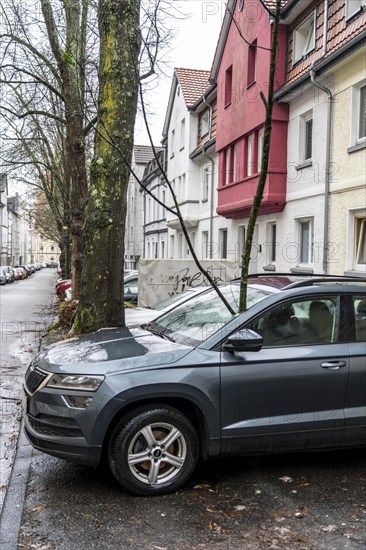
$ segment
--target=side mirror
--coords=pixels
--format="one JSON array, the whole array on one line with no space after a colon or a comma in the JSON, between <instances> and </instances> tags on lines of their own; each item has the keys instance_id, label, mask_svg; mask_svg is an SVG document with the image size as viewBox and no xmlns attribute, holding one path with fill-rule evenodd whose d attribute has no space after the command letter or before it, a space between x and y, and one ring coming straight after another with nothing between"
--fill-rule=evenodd
<instances>
[{"instance_id":1,"label":"side mirror","mask_svg":"<svg viewBox=\"0 0 366 550\"><path fill-rule=\"evenodd\" d=\"M223 347L224 350L232 353L237 352L243 352L247 351L255 352L259 351L262 347L263 343L263 338L258 334L252 330L248 329L244 329L236 332L229 337Z\"/></svg>"}]
</instances>

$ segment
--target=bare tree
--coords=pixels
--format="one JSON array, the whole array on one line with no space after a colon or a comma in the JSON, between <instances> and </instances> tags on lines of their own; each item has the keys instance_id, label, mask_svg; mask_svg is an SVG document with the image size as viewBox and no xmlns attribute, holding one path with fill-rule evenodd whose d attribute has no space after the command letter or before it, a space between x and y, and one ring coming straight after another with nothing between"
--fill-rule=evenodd
<instances>
[{"instance_id":1,"label":"bare tree","mask_svg":"<svg viewBox=\"0 0 366 550\"><path fill-rule=\"evenodd\" d=\"M90 122L93 118L92 107L93 103L90 98L91 83L87 84L87 78L92 75L98 38L94 28L96 19L94 6L92 0L63 0L60 4L46 0L41 0L34 6L30 7L18 0L14 0L1 8L5 25L0 37L2 52L0 85L6 88L5 100L0 107L0 112L11 126L10 137L16 136L28 162L39 165L38 176L42 165L46 175L38 178L38 182L51 181L49 164L40 153L42 148L38 146L38 155L34 155L34 147L27 145L27 141L45 141L44 151L49 161L50 151L58 149L59 155L54 158L59 167L65 187L65 218L62 225L63 230L72 236L72 275L76 297L79 292L83 253L81 237L88 184L86 161L86 136L93 127ZM44 188L47 198L51 198L51 194ZM62 139L61 149L55 146Z\"/></svg>"}]
</instances>

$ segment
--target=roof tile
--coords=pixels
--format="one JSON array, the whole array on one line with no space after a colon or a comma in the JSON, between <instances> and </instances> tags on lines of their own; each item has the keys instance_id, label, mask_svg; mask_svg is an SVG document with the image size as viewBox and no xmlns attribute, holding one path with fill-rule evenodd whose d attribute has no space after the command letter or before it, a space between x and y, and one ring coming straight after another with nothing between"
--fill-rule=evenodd
<instances>
[{"instance_id":1,"label":"roof tile","mask_svg":"<svg viewBox=\"0 0 366 550\"><path fill-rule=\"evenodd\" d=\"M175 70L179 84L181 88L186 105L189 107L193 106L207 90L210 86L209 79L210 71L182 68L176 68Z\"/></svg>"}]
</instances>

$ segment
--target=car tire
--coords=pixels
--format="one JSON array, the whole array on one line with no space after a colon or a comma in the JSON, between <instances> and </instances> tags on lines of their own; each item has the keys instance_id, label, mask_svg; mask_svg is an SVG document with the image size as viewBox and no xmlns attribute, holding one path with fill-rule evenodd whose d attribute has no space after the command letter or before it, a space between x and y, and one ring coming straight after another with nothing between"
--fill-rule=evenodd
<instances>
[{"instance_id":1,"label":"car tire","mask_svg":"<svg viewBox=\"0 0 366 550\"><path fill-rule=\"evenodd\" d=\"M108 454L108 459L111 470L115 477L123 488L130 493L141 496L159 495L174 492L186 482L193 472L197 464L199 453L199 443L196 431L189 419L177 410L165 405L158 406L154 405L137 409L121 420L115 428L109 443ZM168 444L167 448L164 442Z\"/></svg>"}]
</instances>

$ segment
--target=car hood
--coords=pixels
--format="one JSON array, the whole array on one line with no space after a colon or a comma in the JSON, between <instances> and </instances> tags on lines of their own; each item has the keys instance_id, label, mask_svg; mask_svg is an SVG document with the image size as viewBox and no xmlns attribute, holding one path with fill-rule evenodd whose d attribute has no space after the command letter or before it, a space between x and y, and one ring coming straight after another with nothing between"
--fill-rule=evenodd
<instances>
[{"instance_id":1,"label":"car hood","mask_svg":"<svg viewBox=\"0 0 366 550\"><path fill-rule=\"evenodd\" d=\"M176 362L192 350L191 347L168 341L145 330L124 328L116 329L103 329L94 333L51 345L35 359L39 367L52 372L72 372L94 374L105 374L122 370L134 370L140 368L169 365Z\"/></svg>"}]
</instances>

